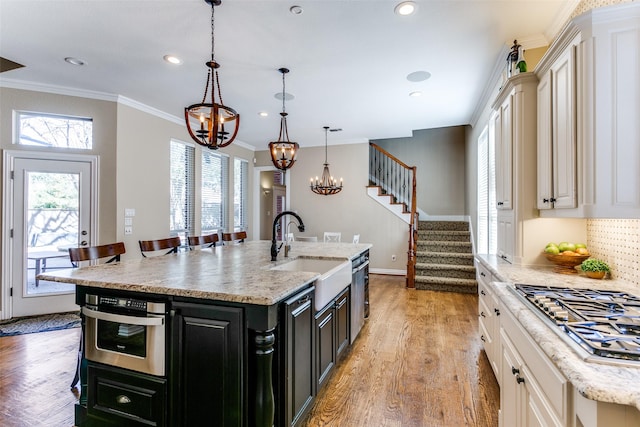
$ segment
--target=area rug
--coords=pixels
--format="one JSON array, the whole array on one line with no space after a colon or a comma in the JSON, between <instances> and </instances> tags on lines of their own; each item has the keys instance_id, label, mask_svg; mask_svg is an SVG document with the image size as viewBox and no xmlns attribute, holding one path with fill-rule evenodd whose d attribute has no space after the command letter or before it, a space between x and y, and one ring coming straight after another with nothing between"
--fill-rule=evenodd
<instances>
[{"instance_id":1,"label":"area rug","mask_svg":"<svg viewBox=\"0 0 640 427\"><path fill-rule=\"evenodd\" d=\"M78 312L67 312L25 317L19 317L4 321L0 321L0 337L51 331L80 327L81 322L80 317Z\"/></svg>"}]
</instances>

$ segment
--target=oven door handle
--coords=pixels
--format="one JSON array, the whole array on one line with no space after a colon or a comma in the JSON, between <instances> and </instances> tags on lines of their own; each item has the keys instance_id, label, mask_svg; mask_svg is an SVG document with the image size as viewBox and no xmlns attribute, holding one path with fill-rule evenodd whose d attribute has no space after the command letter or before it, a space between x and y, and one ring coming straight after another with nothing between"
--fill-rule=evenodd
<instances>
[{"instance_id":1,"label":"oven door handle","mask_svg":"<svg viewBox=\"0 0 640 427\"><path fill-rule=\"evenodd\" d=\"M82 307L82 312L85 316L97 319L117 323L119 323L148 326L162 326L164 323L164 317L141 317L122 315L99 311L93 310L86 307Z\"/></svg>"}]
</instances>

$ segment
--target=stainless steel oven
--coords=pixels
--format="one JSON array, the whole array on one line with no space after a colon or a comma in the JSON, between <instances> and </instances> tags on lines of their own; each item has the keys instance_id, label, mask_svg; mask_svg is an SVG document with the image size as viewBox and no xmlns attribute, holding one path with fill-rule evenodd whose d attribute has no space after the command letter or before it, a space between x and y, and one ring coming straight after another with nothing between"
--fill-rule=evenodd
<instances>
[{"instance_id":1,"label":"stainless steel oven","mask_svg":"<svg viewBox=\"0 0 640 427\"><path fill-rule=\"evenodd\" d=\"M165 344L167 316L166 304L135 299L110 296L87 294L86 299L86 305L81 308L86 320L85 337L85 352L87 360L158 376L165 376Z\"/></svg>"}]
</instances>

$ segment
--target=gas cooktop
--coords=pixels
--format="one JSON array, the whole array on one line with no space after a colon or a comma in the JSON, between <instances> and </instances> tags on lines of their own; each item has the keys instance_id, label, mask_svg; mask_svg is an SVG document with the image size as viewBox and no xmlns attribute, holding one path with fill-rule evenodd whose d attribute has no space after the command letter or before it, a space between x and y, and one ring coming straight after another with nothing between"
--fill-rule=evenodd
<instances>
[{"instance_id":1,"label":"gas cooktop","mask_svg":"<svg viewBox=\"0 0 640 427\"><path fill-rule=\"evenodd\" d=\"M577 344L582 351L595 357L584 357L592 361L617 363L622 362L640 365L640 298L626 292L520 284L511 289L522 299L536 308L535 312L547 322L552 324L556 331L561 331L561 337L571 337L567 342Z\"/></svg>"}]
</instances>

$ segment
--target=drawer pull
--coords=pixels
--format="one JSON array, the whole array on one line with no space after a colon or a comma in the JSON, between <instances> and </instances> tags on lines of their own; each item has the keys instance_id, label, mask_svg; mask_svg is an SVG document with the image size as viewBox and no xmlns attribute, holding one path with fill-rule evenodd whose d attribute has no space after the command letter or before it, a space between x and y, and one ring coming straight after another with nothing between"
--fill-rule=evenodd
<instances>
[{"instance_id":1,"label":"drawer pull","mask_svg":"<svg viewBox=\"0 0 640 427\"><path fill-rule=\"evenodd\" d=\"M519 376L516 378L516 382L519 384L524 383L525 381L525 379Z\"/></svg>"},{"instance_id":2,"label":"drawer pull","mask_svg":"<svg viewBox=\"0 0 640 427\"><path fill-rule=\"evenodd\" d=\"M482 311L480 314L481 317L486 317L485 313Z\"/></svg>"},{"instance_id":3,"label":"drawer pull","mask_svg":"<svg viewBox=\"0 0 640 427\"><path fill-rule=\"evenodd\" d=\"M124 395L120 395L116 397L116 400L118 404L127 404L131 403L131 399L128 396Z\"/></svg>"},{"instance_id":4,"label":"drawer pull","mask_svg":"<svg viewBox=\"0 0 640 427\"><path fill-rule=\"evenodd\" d=\"M485 296L486 294L484 290L481 290L480 294L481 292L481 295Z\"/></svg>"},{"instance_id":5,"label":"drawer pull","mask_svg":"<svg viewBox=\"0 0 640 427\"><path fill-rule=\"evenodd\" d=\"M499 309L495 308L494 309L494 314L495 312L496 316L500 316L500 312Z\"/></svg>"},{"instance_id":6,"label":"drawer pull","mask_svg":"<svg viewBox=\"0 0 640 427\"><path fill-rule=\"evenodd\" d=\"M512 366L512 370L511 370L513 375L519 375L520 372L519 369L516 368Z\"/></svg>"},{"instance_id":7,"label":"drawer pull","mask_svg":"<svg viewBox=\"0 0 640 427\"><path fill-rule=\"evenodd\" d=\"M482 277L486 277L485 273L484 272L480 272L480 274Z\"/></svg>"},{"instance_id":8,"label":"drawer pull","mask_svg":"<svg viewBox=\"0 0 640 427\"><path fill-rule=\"evenodd\" d=\"M483 342L485 342L486 341L484 335L480 335L482 336L480 337Z\"/></svg>"}]
</instances>

